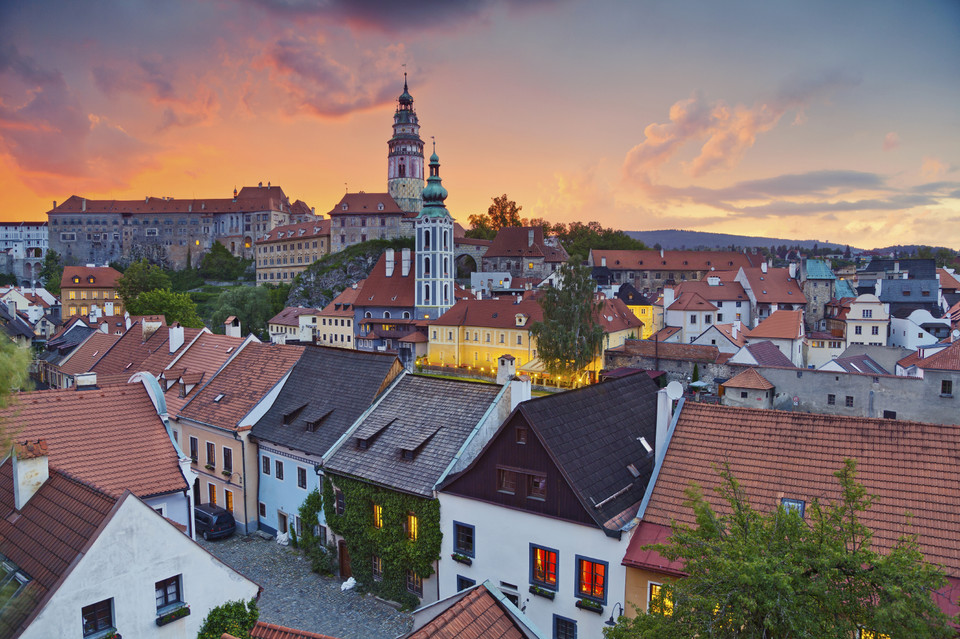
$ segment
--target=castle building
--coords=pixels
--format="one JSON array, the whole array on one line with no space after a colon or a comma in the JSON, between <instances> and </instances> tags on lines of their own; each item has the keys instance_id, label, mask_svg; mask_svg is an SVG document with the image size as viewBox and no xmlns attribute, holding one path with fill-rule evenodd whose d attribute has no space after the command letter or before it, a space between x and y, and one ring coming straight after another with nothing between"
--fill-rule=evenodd
<instances>
[{"instance_id":1,"label":"castle building","mask_svg":"<svg viewBox=\"0 0 960 639\"><path fill-rule=\"evenodd\" d=\"M423 142L419 134L420 127L416 113L413 107L413 99L408 90L406 75L403 92L399 97L397 110L394 115L393 135L388 142L388 192L404 212L419 213L422 206L421 194L424 188L424 168Z\"/></svg>"},{"instance_id":2,"label":"castle building","mask_svg":"<svg viewBox=\"0 0 960 639\"><path fill-rule=\"evenodd\" d=\"M435 319L452 307L454 303L454 223L444 203L449 192L442 186L439 170L440 165L438 156L435 151L430 158L430 175L422 192L422 208L415 222L416 242L416 265L417 275L416 306L418 318Z\"/></svg>"}]
</instances>

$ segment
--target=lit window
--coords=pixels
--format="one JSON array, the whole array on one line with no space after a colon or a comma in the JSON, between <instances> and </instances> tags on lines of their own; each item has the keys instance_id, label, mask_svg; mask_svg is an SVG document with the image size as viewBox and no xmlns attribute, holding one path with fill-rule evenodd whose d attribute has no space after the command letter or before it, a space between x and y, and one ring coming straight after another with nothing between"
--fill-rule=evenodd
<instances>
[{"instance_id":1,"label":"lit window","mask_svg":"<svg viewBox=\"0 0 960 639\"><path fill-rule=\"evenodd\" d=\"M533 583L540 586L555 590L557 589L557 574L558 554L556 550L546 548L537 546L531 544L531 569L530 578Z\"/></svg>"},{"instance_id":2,"label":"lit window","mask_svg":"<svg viewBox=\"0 0 960 639\"><path fill-rule=\"evenodd\" d=\"M411 512L407 514L406 526L408 539L415 541L418 537L418 517L413 513Z\"/></svg>"},{"instance_id":3,"label":"lit window","mask_svg":"<svg viewBox=\"0 0 960 639\"><path fill-rule=\"evenodd\" d=\"M208 503L213 505L217 505L217 491L216 486L212 483L208 483Z\"/></svg>"},{"instance_id":4,"label":"lit window","mask_svg":"<svg viewBox=\"0 0 960 639\"><path fill-rule=\"evenodd\" d=\"M423 593L423 583L422 578L413 571L409 570L406 573L406 587L408 591L421 597Z\"/></svg>"},{"instance_id":5,"label":"lit window","mask_svg":"<svg viewBox=\"0 0 960 639\"><path fill-rule=\"evenodd\" d=\"M373 523L374 527L379 529L383 527L383 517L382 506L378 504L373 504Z\"/></svg>"},{"instance_id":6,"label":"lit window","mask_svg":"<svg viewBox=\"0 0 960 639\"><path fill-rule=\"evenodd\" d=\"M576 562L577 568L577 596L585 597L606 603L606 575L607 563L577 556Z\"/></svg>"},{"instance_id":7,"label":"lit window","mask_svg":"<svg viewBox=\"0 0 960 639\"><path fill-rule=\"evenodd\" d=\"M233 492L225 489L224 493L225 497L225 509L230 512L233 512L234 508L233 507Z\"/></svg>"},{"instance_id":8,"label":"lit window","mask_svg":"<svg viewBox=\"0 0 960 639\"><path fill-rule=\"evenodd\" d=\"M648 611L652 614L672 615L673 607L672 598L669 592L664 590L662 584L650 582L649 585Z\"/></svg>"}]
</instances>

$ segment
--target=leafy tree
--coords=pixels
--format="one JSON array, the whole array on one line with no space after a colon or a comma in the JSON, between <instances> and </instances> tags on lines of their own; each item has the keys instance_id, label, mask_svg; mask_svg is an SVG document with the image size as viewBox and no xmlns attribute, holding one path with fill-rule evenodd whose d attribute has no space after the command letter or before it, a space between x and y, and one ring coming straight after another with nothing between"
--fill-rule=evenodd
<instances>
[{"instance_id":1,"label":"leafy tree","mask_svg":"<svg viewBox=\"0 0 960 639\"><path fill-rule=\"evenodd\" d=\"M246 262L240 258L232 255L228 249L218 242L214 242L210 250L202 256L199 268L199 274L205 279L223 281L234 281L239 279L246 267Z\"/></svg>"},{"instance_id":2,"label":"leafy tree","mask_svg":"<svg viewBox=\"0 0 960 639\"><path fill-rule=\"evenodd\" d=\"M142 259L129 265L117 281L116 290L123 301L125 308L129 309L131 302L142 293L159 289L168 289L172 286L170 278L162 268L149 262L147 259ZM131 311L131 314L142 314Z\"/></svg>"},{"instance_id":3,"label":"leafy tree","mask_svg":"<svg viewBox=\"0 0 960 639\"><path fill-rule=\"evenodd\" d=\"M675 524L667 543L650 546L670 561L682 561L688 576L662 588L661 597L652 601L650 614L640 611L631 621L622 616L615 628L605 630L606 639L705 637L735 638L855 637L860 626L881 636L925 638L954 636L945 614L940 611L931 594L947 582L940 568L924 562L915 534L905 534L888 553L882 554L871 548L872 532L859 518L876 500L856 478L856 461L848 459L835 474L842 493L839 501L808 504L805 520L795 511L787 512L782 506L767 515L751 509L741 485L727 466L718 470L722 480L717 490L729 507L729 514L715 513L696 484L687 489L688 504L696 514L696 528Z\"/></svg>"},{"instance_id":4,"label":"leafy tree","mask_svg":"<svg viewBox=\"0 0 960 639\"><path fill-rule=\"evenodd\" d=\"M182 326L193 328L202 328L204 325L198 314L196 304L187 293L174 292L169 289L153 289L141 293L127 303L126 310L132 315L164 315L168 325L178 322Z\"/></svg>"},{"instance_id":5,"label":"leafy tree","mask_svg":"<svg viewBox=\"0 0 960 639\"><path fill-rule=\"evenodd\" d=\"M0 335L0 409L7 408L12 401L14 392L19 390L26 389L30 386L29 367L31 360L30 349L21 348L3 335ZM0 456L5 455L9 450L16 433L8 429L2 417L0 417L0 448L4 451Z\"/></svg>"},{"instance_id":6,"label":"leafy tree","mask_svg":"<svg viewBox=\"0 0 960 639\"><path fill-rule=\"evenodd\" d=\"M170 279L172 291L183 292L203 286L204 280L200 275L197 268L186 268L176 271L170 271L167 273Z\"/></svg>"},{"instance_id":7,"label":"leafy tree","mask_svg":"<svg viewBox=\"0 0 960 639\"><path fill-rule=\"evenodd\" d=\"M517 205L515 201L510 200L507 195L492 198L493 202L488 209L487 214L470 215L468 219L473 228L465 234L469 237L479 239L493 239L501 228L508 227L525 226L528 221L520 217L521 206Z\"/></svg>"},{"instance_id":8,"label":"leafy tree","mask_svg":"<svg viewBox=\"0 0 960 639\"><path fill-rule=\"evenodd\" d=\"M0 286L14 286L18 283L18 279L16 275L12 273L0 273Z\"/></svg>"},{"instance_id":9,"label":"leafy tree","mask_svg":"<svg viewBox=\"0 0 960 639\"><path fill-rule=\"evenodd\" d=\"M259 611L257 606L256 599L251 599L248 603L241 600L231 601L212 609L204 620L196 639L220 639L226 632L239 639L250 639L250 631L256 623L259 617Z\"/></svg>"},{"instance_id":10,"label":"leafy tree","mask_svg":"<svg viewBox=\"0 0 960 639\"><path fill-rule=\"evenodd\" d=\"M597 319L602 303L595 300L595 284L589 267L568 264L563 266L559 272L559 286L547 288L540 299L540 304L543 310L543 321L534 323L530 330L537 341L538 355L547 371L554 375L572 376L586 368L598 355L603 345L604 331Z\"/></svg>"},{"instance_id":11,"label":"leafy tree","mask_svg":"<svg viewBox=\"0 0 960 639\"><path fill-rule=\"evenodd\" d=\"M582 263L586 261L591 249L617 250L641 250L646 249L644 243L631 237L622 231L604 227L598 222L592 221L585 224L579 221L568 224L558 223L549 228L549 233L557 236L561 244L570 256L570 261L574 263Z\"/></svg>"},{"instance_id":12,"label":"leafy tree","mask_svg":"<svg viewBox=\"0 0 960 639\"><path fill-rule=\"evenodd\" d=\"M278 314L287 306L287 301L293 284L283 283L273 285L265 285L264 288L268 289L268 294L272 316Z\"/></svg>"},{"instance_id":13,"label":"leafy tree","mask_svg":"<svg viewBox=\"0 0 960 639\"><path fill-rule=\"evenodd\" d=\"M60 295L60 285L62 277L64 265L60 254L53 250L48 250L44 258L44 261L39 274L40 279L44 281L44 288L54 295Z\"/></svg>"},{"instance_id":14,"label":"leafy tree","mask_svg":"<svg viewBox=\"0 0 960 639\"><path fill-rule=\"evenodd\" d=\"M256 334L260 339L268 340L267 327L267 322L273 315L268 291L265 287L239 286L222 291L215 304L212 319L212 325L215 330L222 330L224 320L231 315L240 318L242 330Z\"/></svg>"}]
</instances>

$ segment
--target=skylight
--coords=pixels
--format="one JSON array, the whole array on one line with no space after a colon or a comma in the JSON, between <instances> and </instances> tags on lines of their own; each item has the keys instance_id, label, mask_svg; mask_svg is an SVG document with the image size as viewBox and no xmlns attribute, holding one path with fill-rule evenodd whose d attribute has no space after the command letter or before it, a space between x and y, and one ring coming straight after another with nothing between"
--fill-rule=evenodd
<instances>
[{"instance_id":1,"label":"skylight","mask_svg":"<svg viewBox=\"0 0 960 639\"><path fill-rule=\"evenodd\" d=\"M648 442L645 438L645 437L640 436L638 439L646 451L647 453L651 453L653 450L649 443Z\"/></svg>"},{"instance_id":2,"label":"skylight","mask_svg":"<svg viewBox=\"0 0 960 639\"><path fill-rule=\"evenodd\" d=\"M224 393L220 393L214 398L214 402L220 402L225 396L225 394Z\"/></svg>"}]
</instances>

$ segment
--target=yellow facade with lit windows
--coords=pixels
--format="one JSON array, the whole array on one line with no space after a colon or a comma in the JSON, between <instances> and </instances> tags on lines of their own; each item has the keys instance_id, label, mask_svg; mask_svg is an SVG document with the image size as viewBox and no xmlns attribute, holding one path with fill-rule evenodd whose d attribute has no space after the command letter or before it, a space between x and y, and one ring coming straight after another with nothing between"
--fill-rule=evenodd
<instances>
[{"instance_id":1,"label":"yellow facade with lit windows","mask_svg":"<svg viewBox=\"0 0 960 639\"><path fill-rule=\"evenodd\" d=\"M495 328L475 326L455 326L431 325L428 330L428 345L427 364L436 366L468 367L481 372L496 374L498 357L508 354L513 356L518 370L536 357L536 341L526 326L513 329Z\"/></svg>"},{"instance_id":2,"label":"yellow facade with lit windows","mask_svg":"<svg viewBox=\"0 0 960 639\"><path fill-rule=\"evenodd\" d=\"M643 322L643 327L638 339L647 339L662 328L663 320L663 312L662 307L652 305L627 305L634 315Z\"/></svg>"}]
</instances>

